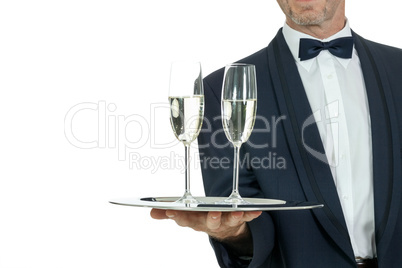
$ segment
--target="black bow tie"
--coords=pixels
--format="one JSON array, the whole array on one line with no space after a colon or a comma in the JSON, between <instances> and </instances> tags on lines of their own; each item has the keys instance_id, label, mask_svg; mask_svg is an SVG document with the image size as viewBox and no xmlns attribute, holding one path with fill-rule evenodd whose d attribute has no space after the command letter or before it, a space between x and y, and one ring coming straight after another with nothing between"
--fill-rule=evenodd
<instances>
[{"instance_id":1,"label":"black bow tie","mask_svg":"<svg viewBox=\"0 0 402 268\"><path fill-rule=\"evenodd\" d=\"M353 37L345 37L341 38L335 39L329 42L322 42L318 40L313 39L301 38L300 40L299 53L299 57L301 61L311 59L319 55L320 52L325 49L335 56L346 59L352 57L353 46L354 40L353 42Z\"/></svg>"}]
</instances>

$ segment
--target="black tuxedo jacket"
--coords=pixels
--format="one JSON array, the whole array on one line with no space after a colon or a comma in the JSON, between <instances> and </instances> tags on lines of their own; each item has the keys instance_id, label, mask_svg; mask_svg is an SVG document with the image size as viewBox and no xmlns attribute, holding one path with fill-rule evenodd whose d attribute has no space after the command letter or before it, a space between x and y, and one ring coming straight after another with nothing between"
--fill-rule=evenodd
<instances>
[{"instance_id":1,"label":"black tuxedo jacket","mask_svg":"<svg viewBox=\"0 0 402 268\"><path fill-rule=\"evenodd\" d=\"M269 46L240 61L244 63L250 63L256 65L258 91L257 116L254 130L248 142L241 147L240 192L242 196L290 200L310 201L325 204L322 209L295 211L264 212L260 217L249 223L254 245L254 254L251 262L246 264L228 251L224 244L211 240L219 263L223 267L356 267L355 259L339 199L329 166L310 150L324 154L323 146L315 122L306 124L312 112L294 60L280 30ZM356 49L360 59L367 92L371 122L373 159L375 214L375 235L379 267L400 267L402 263L402 172L401 168L402 98L402 50L368 41L353 33ZM205 120L198 140L205 191L208 196L228 196L232 188L232 166L233 150L223 133L221 121L221 90L224 70L220 69L204 79L205 93ZM360 143L351 146L366 146Z\"/></svg>"}]
</instances>

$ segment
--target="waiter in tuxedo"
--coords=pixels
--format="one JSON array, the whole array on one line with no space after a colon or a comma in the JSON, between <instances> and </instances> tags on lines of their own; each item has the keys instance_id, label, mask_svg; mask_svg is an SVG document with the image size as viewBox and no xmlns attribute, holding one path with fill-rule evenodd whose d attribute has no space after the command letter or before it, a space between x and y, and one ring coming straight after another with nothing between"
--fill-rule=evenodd
<instances>
[{"instance_id":1,"label":"waiter in tuxedo","mask_svg":"<svg viewBox=\"0 0 402 268\"><path fill-rule=\"evenodd\" d=\"M256 65L258 91L257 118L253 133L241 151L243 164L240 171L240 194L245 197L256 197L324 203L324 208L305 211L206 213L176 211L152 210L151 217L158 219L172 218L181 226L187 226L208 233L220 267L402 267L402 180L401 148L402 120L402 50L365 40L351 30L345 15L345 0L277 0L286 17L286 23L267 47L239 61ZM205 94L205 116L207 123L199 137L201 163L206 194L212 196L228 196L232 187L232 167L220 168L207 164L210 158L232 159L232 147L218 146L226 143L220 119L220 105L223 74L223 68L204 78ZM256 165L252 159L269 159L269 165Z\"/></svg>"}]
</instances>

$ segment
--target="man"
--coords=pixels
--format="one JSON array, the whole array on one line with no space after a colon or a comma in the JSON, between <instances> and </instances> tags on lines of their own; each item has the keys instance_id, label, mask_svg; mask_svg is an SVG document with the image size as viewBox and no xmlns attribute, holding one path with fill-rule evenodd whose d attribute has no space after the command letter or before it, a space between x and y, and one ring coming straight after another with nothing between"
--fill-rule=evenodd
<instances>
[{"instance_id":1,"label":"man","mask_svg":"<svg viewBox=\"0 0 402 268\"><path fill-rule=\"evenodd\" d=\"M152 210L151 217L158 219L171 218L181 225L209 233L220 267L400 267L402 263L402 173L401 169L402 97L402 50L367 41L351 31L345 16L345 0L277 0L286 17L286 23L268 47L240 61L256 65L258 90L257 121L249 142L242 147L242 159L261 159L274 156L282 161L282 166L257 166L243 165L240 171L240 192L242 196L318 202L324 204L324 208L305 211L206 213ZM219 70L205 78L205 117L211 124L205 127L199 138L201 159L205 161L212 156L231 159L232 147L217 148L214 144L224 144L224 135L214 135L222 128L220 120L213 120L220 115L220 94L224 70ZM232 186L230 169L217 169L205 164L202 169L206 194L212 196L224 196L229 194ZM320 40L324 43L304 39Z\"/></svg>"}]
</instances>

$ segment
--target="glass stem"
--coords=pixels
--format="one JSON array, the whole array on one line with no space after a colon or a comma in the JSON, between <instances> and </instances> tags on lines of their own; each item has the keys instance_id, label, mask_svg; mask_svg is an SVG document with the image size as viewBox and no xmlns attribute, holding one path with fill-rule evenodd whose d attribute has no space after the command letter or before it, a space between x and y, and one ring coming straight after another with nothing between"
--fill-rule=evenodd
<instances>
[{"instance_id":1,"label":"glass stem","mask_svg":"<svg viewBox=\"0 0 402 268\"><path fill-rule=\"evenodd\" d=\"M240 146L234 146L234 156L233 175L233 189L232 194L239 195L238 187L239 185L239 160Z\"/></svg>"},{"instance_id":2,"label":"glass stem","mask_svg":"<svg viewBox=\"0 0 402 268\"><path fill-rule=\"evenodd\" d=\"M185 195L191 195L190 190L190 146L189 144L185 144Z\"/></svg>"}]
</instances>

